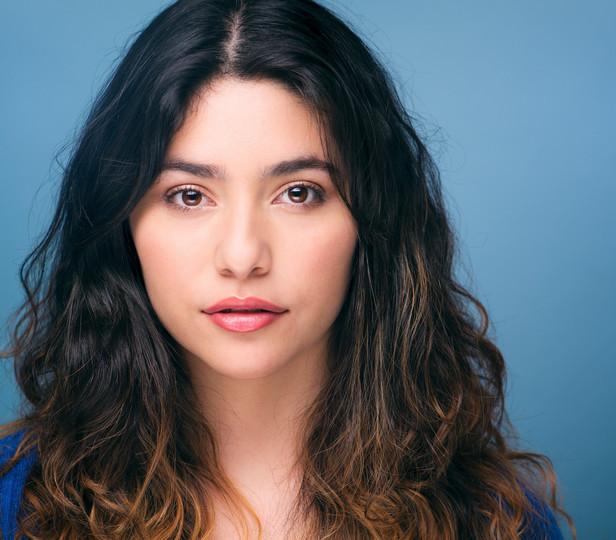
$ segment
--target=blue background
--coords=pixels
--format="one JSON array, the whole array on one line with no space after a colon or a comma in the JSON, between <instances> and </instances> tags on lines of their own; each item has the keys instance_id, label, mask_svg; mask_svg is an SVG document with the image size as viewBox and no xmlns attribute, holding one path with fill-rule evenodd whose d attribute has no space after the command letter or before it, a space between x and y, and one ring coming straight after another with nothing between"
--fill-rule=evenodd
<instances>
[{"instance_id":1,"label":"blue background","mask_svg":"<svg viewBox=\"0 0 616 540\"><path fill-rule=\"evenodd\" d=\"M616 240L616 142L616 4L609 1L522 0L514 3L476 2L347 0L328 3L367 40L389 67L441 169L447 201L461 241L460 279L484 302L493 321L491 334L503 352L509 365L508 407L524 446L550 456L560 478L563 502L576 520L580 539L616 539L613 490L616 483L616 444L613 398L616 388ZM7 316L22 298L17 276L18 265L49 220L60 168L52 160L63 145L71 141L99 87L127 42L165 4L158 0L54 1L25 0L0 3L0 93L2 192L0 199L0 316L4 338ZM18 400L8 363L4 361L0 397L0 422L15 418Z\"/></svg>"}]
</instances>

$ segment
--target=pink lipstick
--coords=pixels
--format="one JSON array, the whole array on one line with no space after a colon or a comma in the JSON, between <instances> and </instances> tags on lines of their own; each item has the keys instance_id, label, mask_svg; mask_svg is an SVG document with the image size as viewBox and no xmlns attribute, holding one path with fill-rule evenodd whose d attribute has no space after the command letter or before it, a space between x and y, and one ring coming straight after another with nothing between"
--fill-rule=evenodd
<instances>
[{"instance_id":1,"label":"pink lipstick","mask_svg":"<svg viewBox=\"0 0 616 540\"><path fill-rule=\"evenodd\" d=\"M231 297L220 301L204 310L204 313L208 314L212 318L213 322L224 329L236 332L248 332L257 330L270 324L280 318L287 310L273 303L257 297L248 297L243 299L236 297Z\"/></svg>"}]
</instances>

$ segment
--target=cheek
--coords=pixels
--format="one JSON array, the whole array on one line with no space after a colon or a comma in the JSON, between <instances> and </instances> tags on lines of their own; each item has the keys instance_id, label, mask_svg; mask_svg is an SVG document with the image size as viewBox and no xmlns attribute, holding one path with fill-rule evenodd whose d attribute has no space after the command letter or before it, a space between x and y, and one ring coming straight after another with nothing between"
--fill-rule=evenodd
<instances>
[{"instance_id":1,"label":"cheek","mask_svg":"<svg viewBox=\"0 0 616 540\"><path fill-rule=\"evenodd\" d=\"M297 269L296 277L303 279L303 288L301 282L297 286L305 291L305 301L319 302L320 308L337 312L344 299L350 277L352 257L355 245L355 230L346 224L337 224L336 227L323 228L305 243L305 249L294 248L293 267Z\"/></svg>"},{"instance_id":2,"label":"cheek","mask_svg":"<svg viewBox=\"0 0 616 540\"><path fill-rule=\"evenodd\" d=\"M177 284L185 283L189 276L190 255L191 251L187 245L187 239L174 233L172 227L160 227L160 221L153 216L144 216L133 226L133 238L142 269L147 291L153 305L161 304L168 295L173 294L177 300L178 291L182 288Z\"/></svg>"}]
</instances>

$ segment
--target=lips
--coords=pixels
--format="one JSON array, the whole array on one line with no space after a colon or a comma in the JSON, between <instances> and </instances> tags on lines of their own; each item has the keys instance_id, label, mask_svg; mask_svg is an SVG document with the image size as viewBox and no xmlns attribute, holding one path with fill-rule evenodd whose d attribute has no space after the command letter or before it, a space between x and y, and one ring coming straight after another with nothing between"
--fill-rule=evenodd
<instances>
[{"instance_id":1,"label":"lips","mask_svg":"<svg viewBox=\"0 0 616 540\"><path fill-rule=\"evenodd\" d=\"M220 301L205 309L204 312L210 314L221 312L227 313L232 312L245 313L258 312L284 313L286 309L271 302L257 297L248 297L243 299L236 297L230 297Z\"/></svg>"},{"instance_id":2,"label":"lips","mask_svg":"<svg viewBox=\"0 0 616 540\"><path fill-rule=\"evenodd\" d=\"M280 313L276 313L268 311L252 312L242 311L229 313L223 311L210 314L211 320L218 326L228 331L244 333L245 332L253 332L269 325L283 317L285 312Z\"/></svg>"}]
</instances>

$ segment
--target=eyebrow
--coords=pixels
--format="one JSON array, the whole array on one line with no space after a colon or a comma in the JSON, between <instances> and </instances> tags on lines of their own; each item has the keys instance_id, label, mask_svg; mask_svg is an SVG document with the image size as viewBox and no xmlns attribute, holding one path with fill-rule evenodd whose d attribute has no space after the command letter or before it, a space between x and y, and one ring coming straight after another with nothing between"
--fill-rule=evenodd
<instances>
[{"instance_id":1,"label":"eyebrow","mask_svg":"<svg viewBox=\"0 0 616 540\"><path fill-rule=\"evenodd\" d=\"M289 160L285 160L267 167L262 171L261 178L280 176L286 175L300 171L309 169L320 170L333 174L336 172L336 168L331 162L320 159L313 155L304 155ZM178 159L164 161L161 172L168 170L179 170L198 177L206 178L226 180L226 175L224 169L212 164L205 164L193 163Z\"/></svg>"}]
</instances>

